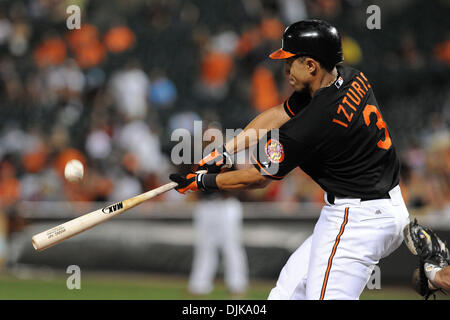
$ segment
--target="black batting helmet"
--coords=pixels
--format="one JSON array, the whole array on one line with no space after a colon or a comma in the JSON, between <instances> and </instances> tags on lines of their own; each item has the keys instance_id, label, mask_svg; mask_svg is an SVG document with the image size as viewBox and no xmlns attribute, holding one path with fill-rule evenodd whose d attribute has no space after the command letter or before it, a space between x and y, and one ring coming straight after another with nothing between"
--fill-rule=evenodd
<instances>
[{"instance_id":1,"label":"black batting helmet","mask_svg":"<svg viewBox=\"0 0 450 320\"><path fill-rule=\"evenodd\" d=\"M282 44L282 48L270 54L270 58L275 59L284 59L295 56L308 56L319 61L325 67L331 69L338 63L343 61L342 45L339 33L335 27L324 21L320 20L304 20L295 23L286 28L283 35Z\"/></svg>"}]
</instances>

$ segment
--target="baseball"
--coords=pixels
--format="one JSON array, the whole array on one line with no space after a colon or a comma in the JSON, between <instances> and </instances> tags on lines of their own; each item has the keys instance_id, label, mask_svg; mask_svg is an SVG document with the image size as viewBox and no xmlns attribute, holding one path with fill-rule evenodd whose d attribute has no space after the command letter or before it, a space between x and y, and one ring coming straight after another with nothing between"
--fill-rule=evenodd
<instances>
[{"instance_id":1,"label":"baseball","mask_svg":"<svg viewBox=\"0 0 450 320\"><path fill-rule=\"evenodd\" d=\"M82 179L83 178L84 170L83 164L78 160L74 159L75 160L71 160L66 164L64 172L65 177L68 181L72 182L76 182Z\"/></svg>"}]
</instances>

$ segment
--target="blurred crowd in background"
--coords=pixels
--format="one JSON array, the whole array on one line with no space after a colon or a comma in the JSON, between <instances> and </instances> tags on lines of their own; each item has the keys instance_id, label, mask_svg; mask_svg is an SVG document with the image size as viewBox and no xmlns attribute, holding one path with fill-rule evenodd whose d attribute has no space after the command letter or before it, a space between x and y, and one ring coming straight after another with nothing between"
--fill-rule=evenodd
<instances>
[{"instance_id":1,"label":"blurred crowd in background","mask_svg":"<svg viewBox=\"0 0 450 320\"><path fill-rule=\"evenodd\" d=\"M169 139L174 129L183 128L193 131L193 120L215 121L224 128L242 128L260 112L280 103L290 95L291 89L284 76L282 63L268 59L268 54L279 47L284 28L293 22L308 18L322 18L337 26L343 36L344 62L362 70L371 82L402 159L402 187L410 209L426 213L450 213L450 76L450 39L449 2L412 0L392 1L334 0L234 0L230 1L162 0L98 1L23 0L0 2L0 207L7 211L23 200L113 201L125 199L168 182L168 174L176 169L170 162L171 149L175 143ZM282 181L272 183L266 189L240 193L240 199L246 201L287 201L323 203L323 191L297 168ZM63 176L65 162L78 158L85 166L85 177L81 183L68 183ZM377 3L381 9L381 30L368 30L366 7ZM68 30L66 8L74 3L81 8L81 30ZM184 197L171 193L161 198L182 201Z\"/></svg>"}]
</instances>

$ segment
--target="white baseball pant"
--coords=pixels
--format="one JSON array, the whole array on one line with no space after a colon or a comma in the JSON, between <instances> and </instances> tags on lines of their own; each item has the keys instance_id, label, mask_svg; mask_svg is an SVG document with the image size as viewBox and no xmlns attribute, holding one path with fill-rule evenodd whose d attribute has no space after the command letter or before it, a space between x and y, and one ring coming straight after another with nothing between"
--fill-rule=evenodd
<instances>
[{"instance_id":1,"label":"white baseball pant","mask_svg":"<svg viewBox=\"0 0 450 320\"><path fill-rule=\"evenodd\" d=\"M326 192L325 197L326 204L322 209L320 216L316 224L312 235L292 254L282 270L275 286L271 291L268 299L272 300L315 300L330 299L337 300L358 299L369 279L373 269L380 259L386 257L399 247L403 240L402 228L409 223L409 215L401 193L400 187L396 186L389 193L391 199L384 199L364 201L358 199L336 198L333 204L328 203Z\"/></svg>"},{"instance_id":2,"label":"white baseball pant","mask_svg":"<svg viewBox=\"0 0 450 320\"><path fill-rule=\"evenodd\" d=\"M209 294L213 289L213 281L218 267L219 251L221 249L224 265L224 279L227 286L231 293L242 293L247 289L248 283L248 267L246 254L241 237L243 213L242 205L237 199L231 198L226 199L221 199L200 201L196 209L194 219L195 226L197 233L193 263L188 286L190 292L197 294Z\"/></svg>"}]
</instances>

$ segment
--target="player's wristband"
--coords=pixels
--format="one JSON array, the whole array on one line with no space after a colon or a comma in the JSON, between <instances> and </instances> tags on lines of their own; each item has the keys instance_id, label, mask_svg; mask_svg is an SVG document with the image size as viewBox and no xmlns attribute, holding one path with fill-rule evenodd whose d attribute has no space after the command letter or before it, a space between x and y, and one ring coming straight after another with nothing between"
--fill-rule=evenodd
<instances>
[{"instance_id":1,"label":"player's wristband","mask_svg":"<svg viewBox=\"0 0 450 320\"><path fill-rule=\"evenodd\" d=\"M196 176L196 181L198 186L200 190L205 191L210 191L217 190L219 189L217 185L216 180L217 174L211 174L201 173Z\"/></svg>"}]
</instances>

